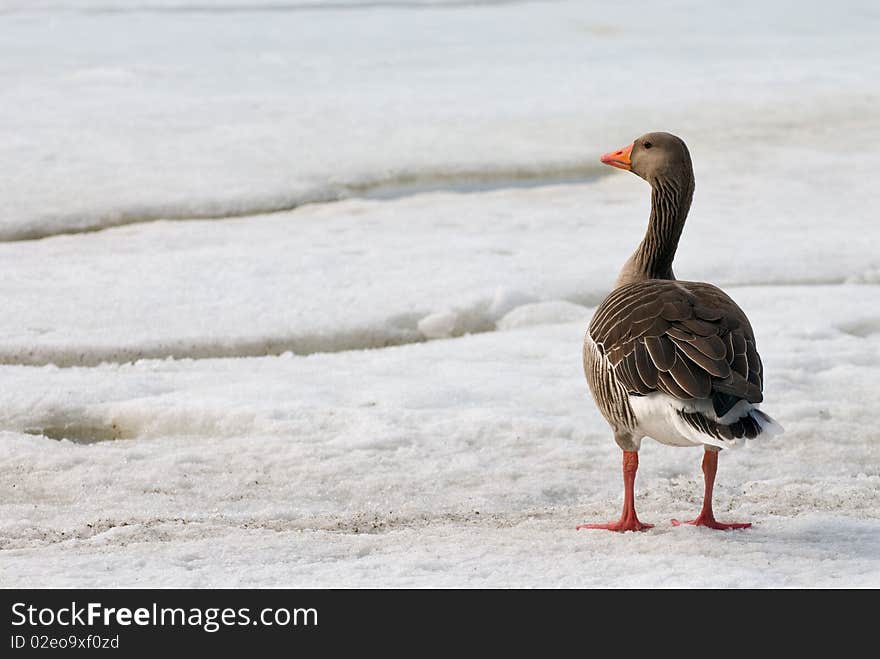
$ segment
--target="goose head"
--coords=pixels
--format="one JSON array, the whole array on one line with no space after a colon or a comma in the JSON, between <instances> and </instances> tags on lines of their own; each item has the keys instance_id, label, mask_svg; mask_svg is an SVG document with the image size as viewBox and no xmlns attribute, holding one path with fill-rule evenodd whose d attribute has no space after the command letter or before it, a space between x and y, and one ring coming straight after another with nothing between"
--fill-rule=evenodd
<instances>
[{"instance_id":1,"label":"goose head","mask_svg":"<svg viewBox=\"0 0 880 659\"><path fill-rule=\"evenodd\" d=\"M653 185L657 180L692 178L693 172L690 155L685 143L677 136L664 132L651 132L638 137L632 144L601 156L600 161L610 166L631 171Z\"/></svg>"}]
</instances>

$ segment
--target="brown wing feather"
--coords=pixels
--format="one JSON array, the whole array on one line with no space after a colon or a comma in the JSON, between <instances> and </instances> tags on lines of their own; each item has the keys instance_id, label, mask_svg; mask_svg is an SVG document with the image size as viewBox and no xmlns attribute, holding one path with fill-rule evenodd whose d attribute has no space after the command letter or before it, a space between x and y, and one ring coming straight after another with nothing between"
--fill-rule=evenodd
<instances>
[{"instance_id":1,"label":"brown wing feather","mask_svg":"<svg viewBox=\"0 0 880 659\"><path fill-rule=\"evenodd\" d=\"M675 350L674 345L668 337L645 337L642 342L649 356L659 371L668 371L672 366L675 360Z\"/></svg>"},{"instance_id":2,"label":"brown wing feather","mask_svg":"<svg viewBox=\"0 0 880 659\"><path fill-rule=\"evenodd\" d=\"M712 305L705 304L699 301L693 308L694 312L698 318L708 321L716 321L721 320L724 316L724 311Z\"/></svg>"},{"instance_id":3,"label":"brown wing feather","mask_svg":"<svg viewBox=\"0 0 880 659\"><path fill-rule=\"evenodd\" d=\"M635 353L631 351L620 363L618 367L622 369L626 376L627 381L632 383L638 393L644 395L651 393L654 389L641 379L637 366Z\"/></svg>"},{"instance_id":4,"label":"brown wing feather","mask_svg":"<svg viewBox=\"0 0 880 659\"><path fill-rule=\"evenodd\" d=\"M710 375L698 365L694 362L687 358L677 359L669 372L678 385L688 394L687 398L696 399L700 399L707 398L711 391Z\"/></svg>"},{"instance_id":5,"label":"brown wing feather","mask_svg":"<svg viewBox=\"0 0 880 659\"><path fill-rule=\"evenodd\" d=\"M662 317L671 322L683 320L691 317L692 314L690 305L685 301L675 301L669 300L664 302L661 312Z\"/></svg>"},{"instance_id":6,"label":"brown wing feather","mask_svg":"<svg viewBox=\"0 0 880 659\"><path fill-rule=\"evenodd\" d=\"M727 350L725 343L718 335L707 335L697 336L689 342L699 351L712 360L722 360L726 358Z\"/></svg>"},{"instance_id":7,"label":"brown wing feather","mask_svg":"<svg viewBox=\"0 0 880 659\"><path fill-rule=\"evenodd\" d=\"M658 375L658 369L648 354L647 349L634 351L637 369L640 379L653 391L657 389Z\"/></svg>"},{"instance_id":8,"label":"brown wing feather","mask_svg":"<svg viewBox=\"0 0 880 659\"><path fill-rule=\"evenodd\" d=\"M723 337L726 347L727 362L732 365L735 354L734 346L731 332L727 332Z\"/></svg>"},{"instance_id":9,"label":"brown wing feather","mask_svg":"<svg viewBox=\"0 0 880 659\"><path fill-rule=\"evenodd\" d=\"M691 398L688 392L683 389L676 381L670 373L661 371L659 372L658 385L658 390L662 391L682 400L687 400Z\"/></svg>"},{"instance_id":10,"label":"brown wing feather","mask_svg":"<svg viewBox=\"0 0 880 659\"><path fill-rule=\"evenodd\" d=\"M671 325L669 330L667 331L667 335L671 338L675 340L680 340L686 342L692 341L697 337L692 333L688 332L675 325Z\"/></svg>"},{"instance_id":11,"label":"brown wing feather","mask_svg":"<svg viewBox=\"0 0 880 659\"><path fill-rule=\"evenodd\" d=\"M696 347L691 342L672 339L676 346L687 357L710 375L716 377L724 378L728 376L730 372L730 367L726 362L726 353L722 353L721 357L712 358Z\"/></svg>"},{"instance_id":12,"label":"brown wing feather","mask_svg":"<svg viewBox=\"0 0 880 659\"><path fill-rule=\"evenodd\" d=\"M615 375L634 396L660 391L683 400L712 398L718 391L729 399L744 399L754 403L762 401L762 368L751 327L742 310L721 290L708 284L667 280L647 280L618 288L610 294L597 310L589 329L590 337L614 367Z\"/></svg>"}]
</instances>

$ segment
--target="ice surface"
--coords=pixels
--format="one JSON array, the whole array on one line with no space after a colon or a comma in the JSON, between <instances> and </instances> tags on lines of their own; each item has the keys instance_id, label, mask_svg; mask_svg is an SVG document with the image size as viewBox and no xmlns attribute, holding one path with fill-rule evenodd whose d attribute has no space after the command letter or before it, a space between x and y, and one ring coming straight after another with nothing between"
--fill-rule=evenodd
<instances>
[{"instance_id":1,"label":"ice surface","mask_svg":"<svg viewBox=\"0 0 880 659\"><path fill-rule=\"evenodd\" d=\"M679 3L674 11L657 4L587 1L478 4L436 3L358 8L310 3L89 2L3 2L0 82L5 98L0 110L0 172L4 181L0 237L18 238L160 218L253 214L356 193L356 188L405 180L441 181L462 172L490 177L578 168L582 175L596 170L596 156L646 130L661 128L685 135L704 171L715 161L768 177L768 153L785 144L797 151L786 172L820 154L823 167L877 171L880 18L869 0L840 5L816 1L797 3L757 1L717 7L694 1Z\"/></svg>"},{"instance_id":2,"label":"ice surface","mask_svg":"<svg viewBox=\"0 0 880 659\"><path fill-rule=\"evenodd\" d=\"M0 269L0 582L5 586L405 586L880 587L880 443L875 420L880 367L880 249L875 182L880 176L880 17L872 3L756 2L720 7L687 1L668 8L591 1L517 3L393 2L192 3L181 0L0 2L0 177L0 240ZM667 523L697 513L702 489L698 453L644 443L637 489L640 516L658 526L645 535L574 532L575 524L616 518L620 503L620 452L588 396L579 354L586 321L644 231L649 199L647 184L626 173L600 169L596 156L654 128L685 137L696 164L697 192L675 265L677 276L722 284L752 318L766 370L766 410L787 427L785 436L721 454L716 507L718 518L756 522L747 532L717 533Z\"/></svg>"},{"instance_id":3,"label":"ice surface","mask_svg":"<svg viewBox=\"0 0 880 659\"><path fill-rule=\"evenodd\" d=\"M515 308L498 321L497 325L498 329L507 330L535 325L559 323L580 320L586 325L591 315L591 310L577 304L560 300L561 301L548 301L523 305Z\"/></svg>"},{"instance_id":4,"label":"ice surface","mask_svg":"<svg viewBox=\"0 0 880 659\"><path fill-rule=\"evenodd\" d=\"M643 233L649 204L649 188L635 177L621 173L592 184L465 194L433 193L392 201L351 201L303 208L289 213L233 220L143 224L80 236L61 236L39 241L0 244L0 290L6 311L0 318L0 361L12 363L84 365L141 358L251 356L375 347L493 329L504 315L525 303L560 300L590 306L601 300ZM793 192L786 210L757 203L788 193L754 183L729 203L700 186L675 267L679 278L711 281L720 285L861 281L878 263L880 240L873 215L817 216L831 200L798 201ZM860 288L865 304L880 305L876 285Z\"/></svg>"},{"instance_id":5,"label":"ice surface","mask_svg":"<svg viewBox=\"0 0 880 659\"><path fill-rule=\"evenodd\" d=\"M574 531L575 524L615 517L620 504L620 452L588 397L578 355L583 323L542 326L384 350L240 360L156 361L96 368L2 367L6 391L2 425L9 430L0 445L2 580L9 585L159 585L428 586L879 586L878 542L880 538L880 447L872 421L880 354L880 334L859 337L838 328L866 315L857 303L862 286L814 287L809 298L795 295L802 287L763 287L732 290L756 324L767 373L765 409L787 427L786 435L722 453L716 501L719 518L754 520L754 530L733 533L670 527L668 519L696 514L702 491L698 450L672 449L645 441L637 485L640 514L659 528L641 537ZM90 444L90 433L104 440L109 432L122 439ZM24 430L68 439L21 435ZM826 311L845 307L848 311L835 318Z\"/></svg>"}]
</instances>

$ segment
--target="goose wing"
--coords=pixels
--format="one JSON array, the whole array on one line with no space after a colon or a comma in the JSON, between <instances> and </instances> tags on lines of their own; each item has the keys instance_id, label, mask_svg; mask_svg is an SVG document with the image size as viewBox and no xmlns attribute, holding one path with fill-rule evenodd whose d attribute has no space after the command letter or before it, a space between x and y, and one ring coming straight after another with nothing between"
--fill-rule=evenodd
<instances>
[{"instance_id":1,"label":"goose wing","mask_svg":"<svg viewBox=\"0 0 880 659\"><path fill-rule=\"evenodd\" d=\"M680 400L711 399L716 416L722 417L741 400L757 403L763 400L762 364L755 346L754 334L746 316L736 303L717 287L705 283L668 280L647 280L623 286L613 291L598 308L589 327L590 337L614 368L615 377L623 384L631 395L646 395L659 391Z\"/></svg>"}]
</instances>

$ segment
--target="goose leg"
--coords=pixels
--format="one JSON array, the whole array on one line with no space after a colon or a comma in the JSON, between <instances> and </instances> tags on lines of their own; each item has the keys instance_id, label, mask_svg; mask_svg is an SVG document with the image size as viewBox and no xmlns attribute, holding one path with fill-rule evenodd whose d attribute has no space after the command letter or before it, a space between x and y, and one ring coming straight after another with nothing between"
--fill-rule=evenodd
<instances>
[{"instance_id":1,"label":"goose leg","mask_svg":"<svg viewBox=\"0 0 880 659\"><path fill-rule=\"evenodd\" d=\"M629 531L641 531L654 527L650 524L643 524L638 520L634 506L634 483L638 465L638 451L623 451L623 474L625 489L623 511L621 517L618 521L605 524L587 524L576 526L577 530L584 529L600 529L620 532Z\"/></svg>"},{"instance_id":2,"label":"goose leg","mask_svg":"<svg viewBox=\"0 0 880 659\"><path fill-rule=\"evenodd\" d=\"M704 474L705 486L704 501L698 518L684 523L699 526L705 526L709 528L720 530L750 528L752 523L722 523L715 520L712 505L712 499L718 459L718 449L705 449L702 464L702 470ZM674 518L672 522L674 526L680 526L682 522Z\"/></svg>"}]
</instances>

